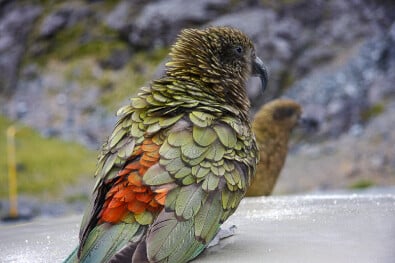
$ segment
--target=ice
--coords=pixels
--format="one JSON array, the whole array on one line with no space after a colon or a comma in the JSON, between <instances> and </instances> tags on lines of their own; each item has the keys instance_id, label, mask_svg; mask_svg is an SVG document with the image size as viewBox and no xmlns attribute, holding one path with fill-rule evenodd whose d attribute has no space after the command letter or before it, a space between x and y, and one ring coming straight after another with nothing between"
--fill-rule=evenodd
<instances>
[{"instance_id":1,"label":"ice","mask_svg":"<svg viewBox=\"0 0 395 263\"><path fill-rule=\"evenodd\" d=\"M369 193L367 194L325 194L273 197L263 198L251 198L243 200L238 210L226 223L224 227L237 226L234 236L221 240L219 244L209 249L194 262L304 262L394 262L395 254L395 193ZM77 245L80 216L72 216L64 218L43 218L30 223L0 226L0 262L61 262L73 249Z\"/></svg>"}]
</instances>

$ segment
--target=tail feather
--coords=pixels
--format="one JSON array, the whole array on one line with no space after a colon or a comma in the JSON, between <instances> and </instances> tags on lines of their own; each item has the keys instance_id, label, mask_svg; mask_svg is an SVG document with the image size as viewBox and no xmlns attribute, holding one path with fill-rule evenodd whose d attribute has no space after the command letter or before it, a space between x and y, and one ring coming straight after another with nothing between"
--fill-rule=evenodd
<instances>
[{"instance_id":1,"label":"tail feather","mask_svg":"<svg viewBox=\"0 0 395 263\"><path fill-rule=\"evenodd\" d=\"M89 235L81 251L79 258L80 262L130 262L135 249L143 237L147 227L139 225L138 223L122 223L114 225L104 223L94 228Z\"/></svg>"},{"instance_id":2,"label":"tail feather","mask_svg":"<svg viewBox=\"0 0 395 263\"><path fill-rule=\"evenodd\" d=\"M69 256L65 259L64 263L77 263L79 262L78 257L78 245Z\"/></svg>"},{"instance_id":3,"label":"tail feather","mask_svg":"<svg viewBox=\"0 0 395 263\"><path fill-rule=\"evenodd\" d=\"M138 244L139 243L134 243L130 242L112 257L108 262L111 263L128 263L132 262L132 258Z\"/></svg>"},{"instance_id":4,"label":"tail feather","mask_svg":"<svg viewBox=\"0 0 395 263\"><path fill-rule=\"evenodd\" d=\"M134 251L133 258L132 262L135 263L145 262L149 262L147 255L147 249L145 237L144 236L144 240L141 241L137 246L136 250Z\"/></svg>"}]
</instances>

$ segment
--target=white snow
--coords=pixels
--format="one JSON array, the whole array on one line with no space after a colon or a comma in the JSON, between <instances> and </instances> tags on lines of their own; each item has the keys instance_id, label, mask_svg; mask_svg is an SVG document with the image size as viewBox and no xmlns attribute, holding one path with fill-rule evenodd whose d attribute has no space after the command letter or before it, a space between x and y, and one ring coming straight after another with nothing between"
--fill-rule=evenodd
<instances>
[{"instance_id":1,"label":"white snow","mask_svg":"<svg viewBox=\"0 0 395 263\"><path fill-rule=\"evenodd\" d=\"M395 193L380 194L376 193L360 194L325 194L253 198L244 199L238 210L226 223L224 227L237 226L234 236L221 240L220 244L211 248L193 262L301 262L305 263L314 262L370 262L387 263L394 262L395 256ZM61 262L73 249L77 243L79 227L81 216L73 216L64 218L41 218L32 222L13 225L7 224L0 226L0 262Z\"/></svg>"}]
</instances>

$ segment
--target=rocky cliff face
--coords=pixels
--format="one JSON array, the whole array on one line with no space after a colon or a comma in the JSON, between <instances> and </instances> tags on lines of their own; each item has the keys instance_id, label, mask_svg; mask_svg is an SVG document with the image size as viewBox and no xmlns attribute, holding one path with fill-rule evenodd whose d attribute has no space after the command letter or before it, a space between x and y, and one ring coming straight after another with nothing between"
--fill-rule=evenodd
<instances>
[{"instance_id":1,"label":"rocky cliff face","mask_svg":"<svg viewBox=\"0 0 395 263\"><path fill-rule=\"evenodd\" d=\"M98 147L109 132L114 122L113 112L136 92L137 88L162 71L164 66L155 67L164 59L169 46L182 28L212 25L227 25L240 28L253 38L257 46L257 53L265 60L270 72L269 90L263 95L259 93L258 84L252 79L250 83L250 96L255 110L268 100L281 96L293 98L303 105L305 115L314 118L320 125L320 131L313 136L308 136L310 142L335 139L339 136L364 136L364 127L376 117L387 118L382 114L394 100L395 87L395 4L389 0L312 1L302 0L283 1L259 0L238 1L224 0L186 0L114 1L86 0L61 2L53 0L42 1L26 0L15 1L3 0L0 4L0 112L13 119L17 118L41 131L45 136L57 136L78 141L91 147ZM388 136L388 146L395 142Z\"/></svg>"}]
</instances>

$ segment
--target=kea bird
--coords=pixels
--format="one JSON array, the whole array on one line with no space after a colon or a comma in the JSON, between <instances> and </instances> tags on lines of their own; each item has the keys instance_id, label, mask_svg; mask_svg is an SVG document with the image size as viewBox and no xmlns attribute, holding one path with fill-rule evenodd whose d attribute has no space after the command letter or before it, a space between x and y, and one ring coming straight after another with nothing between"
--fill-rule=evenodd
<instances>
[{"instance_id":1,"label":"kea bird","mask_svg":"<svg viewBox=\"0 0 395 263\"><path fill-rule=\"evenodd\" d=\"M92 198L82 220L78 246L65 262L188 262L200 254L219 231L220 226L236 209L244 195L254 174L259 154L248 117L250 105L246 91L246 81L251 76L260 76L263 89L267 82L267 73L262 61L256 56L253 42L241 31L227 27L210 27L202 30L194 29L184 29L172 47L165 74L140 90L136 97L132 98L130 104L120 109L117 114L119 118L112 133L102 148L96 173L97 179Z\"/></svg>"},{"instance_id":2,"label":"kea bird","mask_svg":"<svg viewBox=\"0 0 395 263\"><path fill-rule=\"evenodd\" d=\"M271 194L286 159L288 151L288 143L291 132L298 124L309 125L307 119L301 119L302 108L297 102L287 99L276 99L262 106L260 110L256 114L253 121L252 128L255 134L260 154L260 158L255 175L245 196L266 196Z\"/></svg>"}]
</instances>

